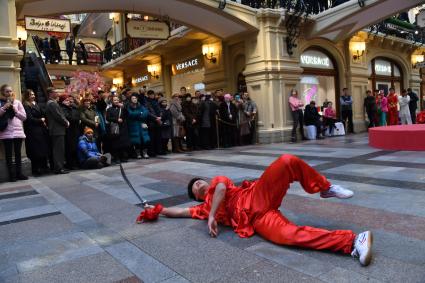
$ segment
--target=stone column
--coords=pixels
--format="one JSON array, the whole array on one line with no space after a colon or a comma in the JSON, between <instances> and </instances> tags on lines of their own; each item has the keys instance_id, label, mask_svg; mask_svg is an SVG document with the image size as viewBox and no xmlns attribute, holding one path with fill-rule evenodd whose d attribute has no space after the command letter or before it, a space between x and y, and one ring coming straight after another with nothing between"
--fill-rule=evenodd
<instances>
[{"instance_id":1,"label":"stone column","mask_svg":"<svg viewBox=\"0 0 425 283\"><path fill-rule=\"evenodd\" d=\"M259 142L266 143L286 141L290 140L290 132L292 123L288 105L288 101L290 90L296 86L299 81L302 70L299 66L298 56L294 54L291 56L287 53L285 41L286 33L282 20L282 10L261 9L257 14L259 26L259 30L258 34L248 37L245 42L246 50L246 59L247 65L244 73L249 93L253 100L257 103L258 109L258 118Z\"/></svg>"},{"instance_id":2,"label":"stone column","mask_svg":"<svg viewBox=\"0 0 425 283\"><path fill-rule=\"evenodd\" d=\"M344 47L346 55L347 66L349 66L349 71L345 73L346 75L346 82L348 82L347 88L348 88L352 96L353 102L352 108L353 110L353 124L355 132L362 132L367 130L367 126L365 120L366 114L364 108L364 99L366 96L366 92L368 89L368 81L369 77L368 72L368 63L366 55L359 58L361 59L354 60L352 52L349 48L350 44L350 40L346 40L344 43ZM357 40L361 40L366 41L366 38L357 38ZM367 51L368 46L366 46Z\"/></svg>"},{"instance_id":3,"label":"stone column","mask_svg":"<svg viewBox=\"0 0 425 283\"><path fill-rule=\"evenodd\" d=\"M20 61L23 55L22 52L18 48L18 41L16 33L17 32L16 23L16 9L14 0L0 0L0 78L0 85L7 84L12 86L17 99L21 100L20 71ZM7 172L4 161L4 151L3 146L0 146L0 182L7 179Z\"/></svg>"},{"instance_id":4,"label":"stone column","mask_svg":"<svg viewBox=\"0 0 425 283\"><path fill-rule=\"evenodd\" d=\"M21 96L20 85L20 60L22 59L23 53L18 48L18 41L16 33L16 15L15 0L0 0L0 76L0 84L6 84L11 85L16 95L16 98L20 100Z\"/></svg>"}]
</instances>

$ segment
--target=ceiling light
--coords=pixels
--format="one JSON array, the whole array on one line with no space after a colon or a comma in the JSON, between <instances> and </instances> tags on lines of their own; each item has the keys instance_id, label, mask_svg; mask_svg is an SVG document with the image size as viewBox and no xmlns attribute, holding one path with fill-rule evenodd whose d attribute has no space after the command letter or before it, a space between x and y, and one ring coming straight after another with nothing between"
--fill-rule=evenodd
<instances>
[{"instance_id":1,"label":"ceiling light","mask_svg":"<svg viewBox=\"0 0 425 283\"><path fill-rule=\"evenodd\" d=\"M94 35L96 35L96 31L95 30L91 33Z\"/></svg>"}]
</instances>

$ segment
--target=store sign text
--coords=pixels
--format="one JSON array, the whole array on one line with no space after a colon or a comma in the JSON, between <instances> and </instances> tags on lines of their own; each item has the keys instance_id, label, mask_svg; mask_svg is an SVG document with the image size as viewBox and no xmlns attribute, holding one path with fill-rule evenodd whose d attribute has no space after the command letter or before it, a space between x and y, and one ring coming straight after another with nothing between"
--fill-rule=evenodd
<instances>
[{"instance_id":1,"label":"store sign text","mask_svg":"<svg viewBox=\"0 0 425 283\"><path fill-rule=\"evenodd\" d=\"M379 64L375 64L375 72L378 73L386 73L391 74L391 66L383 65Z\"/></svg>"},{"instance_id":2,"label":"store sign text","mask_svg":"<svg viewBox=\"0 0 425 283\"><path fill-rule=\"evenodd\" d=\"M145 75L143 76L142 76L135 78L134 82L137 84L137 83L141 83L149 80L149 75Z\"/></svg>"},{"instance_id":3,"label":"store sign text","mask_svg":"<svg viewBox=\"0 0 425 283\"><path fill-rule=\"evenodd\" d=\"M53 32L58 32L69 33L71 32L70 27L70 21L68 20L59 19L45 18L29 17L25 17L25 29L28 30L42 31Z\"/></svg>"},{"instance_id":4,"label":"store sign text","mask_svg":"<svg viewBox=\"0 0 425 283\"><path fill-rule=\"evenodd\" d=\"M330 67L330 65L329 58L323 57L314 56L306 55L302 55L301 58L301 64L306 65L322 66L326 67Z\"/></svg>"},{"instance_id":5,"label":"store sign text","mask_svg":"<svg viewBox=\"0 0 425 283\"><path fill-rule=\"evenodd\" d=\"M198 58L190 60L180 63L176 64L176 70L180 70L178 71L192 67L195 67L199 65Z\"/></svg>"},{"instance_id":6,"label":"store sign text","mask_svg":"<svg viewBox=\"0 0 425 283\"><path fill-rule=\"evenodd\" d=\"M134 38L160 39L168 39L170 35L170 31L169 27L165 22L155 21L130 20L127 24L127 31L128 35Z\"/></svg>"}]
</instances>

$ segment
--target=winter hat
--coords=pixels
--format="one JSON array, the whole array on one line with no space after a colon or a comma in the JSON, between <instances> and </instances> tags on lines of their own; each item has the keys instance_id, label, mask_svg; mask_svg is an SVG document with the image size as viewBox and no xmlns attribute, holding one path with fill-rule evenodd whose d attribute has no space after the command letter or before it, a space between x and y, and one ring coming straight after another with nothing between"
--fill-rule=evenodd
<instances>
[{"instance_id":1,"label":"winter hat","mask_svg":"<svg viewBox=\"0 0 425 283\"><path fill-rule=\"evenodd\" d=\"M63 103L63 101L64 101L70 97L68 94L61 94L59 97L59 103Z\"/></svg>"},{"instance_id":2,"label":"winter hat","mask_svg":"<svg viewBox=\"0 0 425 283\"><path fill-rule=\"evenodd\" d=\"M168 102L167 101L167 99L163 97L162 97L158 99L158 103L160 104L164 101Z\"/></svg>"},{"instance_id":3,"label":"winter hat","mask_svg":"<svg viewBox=\"0 0 425 283\"><path fill-rule=\"evenodd\" d=\"M231 94L225 94L224 97L226 99L231 99L232 98Z\"/></svg>"},{"instance_id":4,"label":"winter hat","mask_svg":"<svg viewBox=\"0 0 425 283\"><path fill-rule=\"evenodd\" d=\"M91 133L93 134L94 133L93 129L89 128L90 127L85 127L84 130L84 134Z\"/></svg>"}]
</instances>

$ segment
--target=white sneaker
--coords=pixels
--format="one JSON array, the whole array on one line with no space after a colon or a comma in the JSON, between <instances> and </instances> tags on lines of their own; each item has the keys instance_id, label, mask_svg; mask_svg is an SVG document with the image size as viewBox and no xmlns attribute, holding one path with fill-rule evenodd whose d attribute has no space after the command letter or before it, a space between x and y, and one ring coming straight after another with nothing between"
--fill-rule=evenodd
<instances>
[{"instance_id":1,"label":"white sneaker","mask_svg":"<svg viewBox=\"0 0 425 283\"><path fill-rule=\"evenodd\" d=\"M346 189L338 185L331 185L328 191L322 191L320 194L321 198L328 198L335 197L340 199L344 199L351 198L353 195L353 191Z\"/></svg>"},{"instance_id":2,"label":"white sneaker","mask_svg":"<svg viewBox=\"0 0 425 283\"><path fill-rule=\"evenodd\" d=\"M367 266L370 264L372 257L372 249L373 237L372 232L368 231L361 233L356 237L353 250L351 254L354 257L358 257L361 265L363 266Z\"/></svg>"}]
</instances>

